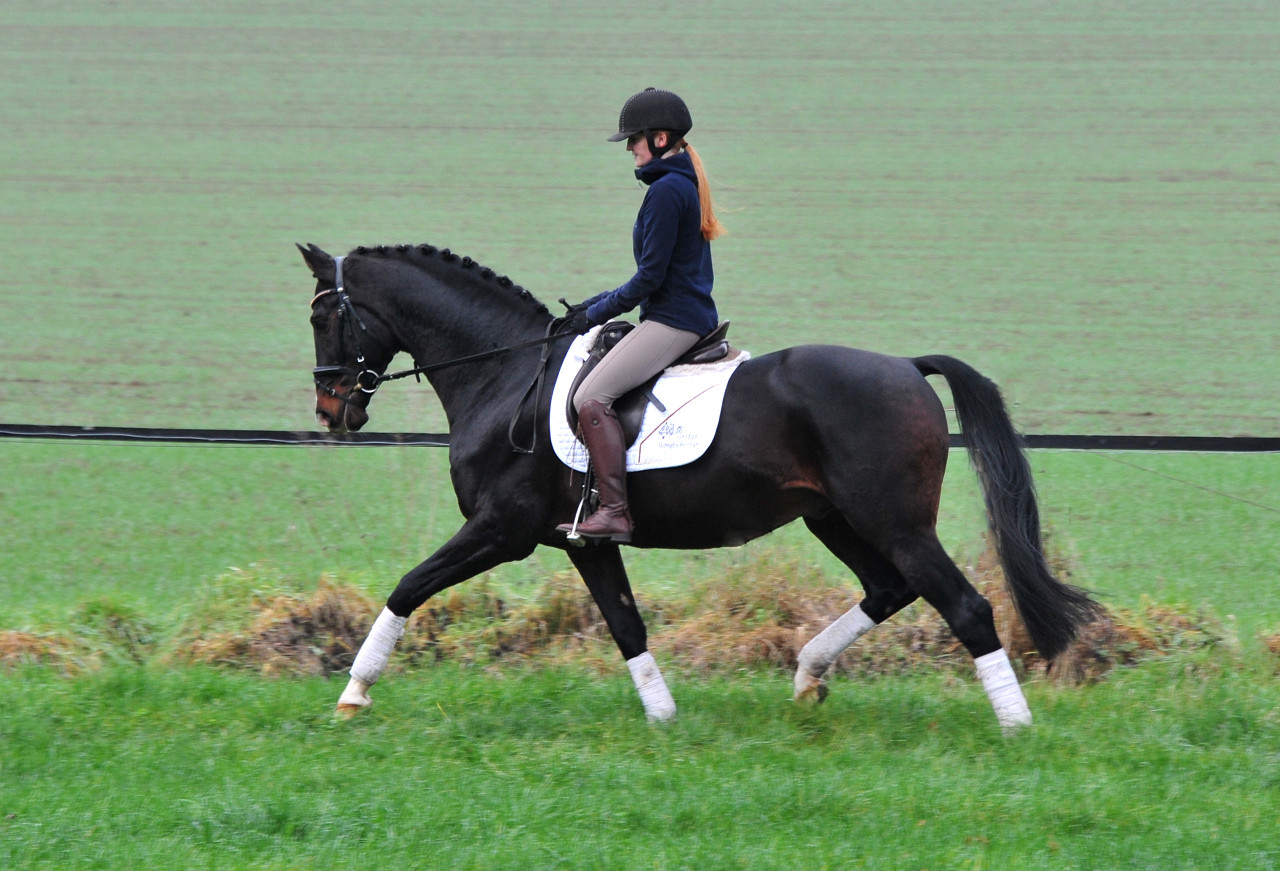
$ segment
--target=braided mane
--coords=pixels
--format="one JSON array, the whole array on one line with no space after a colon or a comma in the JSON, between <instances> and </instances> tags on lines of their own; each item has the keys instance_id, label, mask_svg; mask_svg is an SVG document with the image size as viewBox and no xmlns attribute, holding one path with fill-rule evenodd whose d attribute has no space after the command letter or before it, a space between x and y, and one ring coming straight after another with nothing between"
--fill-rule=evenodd
<instances>
[{"instance_id":1,"label":"braided mane","mask_svg":"<svg viewBox=\"0 0 1280 871\"><path fill-rule=\"evenodd\" d=\"M416 246L404 244L392 246L381 245L371 248L360 246L350 253L362 255L398 256L401 260L412 262L429 258L434 262L449 266L459 274L476 281L490 282L498 287L508 291L518 298L531 304L535 311L546 314L551 314L546 306L521 285L515 283L507 276L498 274L492 269L478 263L469 257L456 255L447 248L439 249L426 243Z\"/></svg>"}]
</instances>

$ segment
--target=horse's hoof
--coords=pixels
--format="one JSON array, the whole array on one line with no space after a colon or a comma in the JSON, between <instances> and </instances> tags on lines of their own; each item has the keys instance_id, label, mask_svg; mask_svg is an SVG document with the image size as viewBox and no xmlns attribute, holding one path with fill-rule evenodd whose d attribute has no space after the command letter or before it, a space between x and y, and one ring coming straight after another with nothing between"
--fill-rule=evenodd
<instances>
[{"instance_id":1,"label":"horse's hoof","mask_svg":"<svg viewBox=\"0 0 1280 871\"><path fill-rule=\"evenodd\" d=\"M795 679L795 685L794 702L813 705L823 703L830 692L825 681L820 678L815 678L804 670L798 670Z\"/></svg>"},{"instance_id":2,"label":"horse's hoof","mask_svg":"<svg viewBox=\"0 0 1280 871\"><path fill-rule=\"evenodd\" d=\"M354 716L360 711L366 709L372 705L372 701L367 692L370 685L352 676L340 697L335 710L335 718L349 719Z\"/></svg>"},{"instance_id":3,"label":"horse's hoof","mask_svg":"<svg viewBox=\"0 0 1280 871\"><path fill-rule=\"evenodd\" d=\"M795 696L795 701L802 704L815 705L822 703L827 698L829 691L825 682L820 682L814 686L807 688Z\"/></svg>"}]
</instances>

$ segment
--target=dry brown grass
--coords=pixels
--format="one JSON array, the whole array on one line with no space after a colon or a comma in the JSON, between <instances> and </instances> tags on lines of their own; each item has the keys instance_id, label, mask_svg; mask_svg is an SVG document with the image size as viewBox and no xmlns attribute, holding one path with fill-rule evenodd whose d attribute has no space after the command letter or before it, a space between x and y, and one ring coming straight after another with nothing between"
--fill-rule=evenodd
<instances>
[{"instance_id":1,"label":"dry brown grass","mask_svg":"<svg viewBox=\"0 0 1280 871\"><path fill-rule=\"evenodd\" d=\"M211 617L196 608L196 617L181 631L169 655L178 661L207 663L255 670L267 675L291 674L302 675L346 672L382 606L361 591L323 578L314 593L261 591L251 574L226 576L215 586L224 607ZM606 625L577 575L569 572L554 575L531 601L511 607L484 579L455 588L434 599L413 615L397 648L397 664L409 666L445 659L485 663L502 658L526 658L545 651L569 652L610 639Z\"/></svg>"},{"instance_id":2,"label":"dry brown grass","mask_svg":"<svg viewBox=\"0 0 1280 871\"><path fill-rule=\"evenodd\" d=\"M579 577L574 572L561 572L552 576L531 600L513 606L504 601L486 582L481 581L471 590L455 588L417 612L409 622L403 643L404 653L410 663L426 660L454 659L469 662L486 662L504 658L520 658L549 653L568 654L597 648L603 641L612 644L606 624Z\"/></svg>"},{"instance_id":3,"label":"dry brown grass","mask_svg":"<svg viewBox=\"0 0 1280 871\"><path fill-rule=\"evenodd\" d=\"M860 598L853 588L830 581L817 569L769 551L714 580L696 585L682 598L652 603L647 616L653 647L696 672L766 667L792 670L802 645ZM313 592L290 589L267 571L236 571L213 582L166 649L166 659L251 669L266 675L319 675L346 671L382 605L357 588L323 579ZM410 620L394 661L397 667L413 667L444 659L474 663L547 661L611 662L615 651L606 625L576 573L555 574L529 600L510 604L483 578L434 598ZM1214 647L1227 637L1213 616L1181 606L1144 605L1136 611L1108 611L1051 665L1040 661L1003 585L1003 573L990 551L965 571L993 606L997 628L1010 654L1028 672L1071 684L1095 680L1115 667L1174 651ZM917 603L865 636L835 664L838 672L867 675L972 667L969 657L934 610ZM0 664L43 663L78 671L102 662L104 649L123 651L137 662L151 655L143 624L127 613L99 604L88 609L96 638L110 637L112 648L86 643L85 637L13 632L0 634ZM1055 570L1068 577L1071 567L1058 558ZM1267 643L1280 652L1279 634Z\"/></svg>"},{"instance_id":4,"label":"dry brown grass","mask_svg":"<svg viewBox=\"0 0 1280 871\"><path fill-rule=\"evenodd\" d=\"M1079 636L1071 646L1049 664L1040 659L1005 587L1003 572L993 551L988 549L968 571L975 585L992 604L998 631L1011 658L1020 661L1028 672L1044 675L1064 684L1079 684L1094 681L1117 666L1130 665L1145 657L1215 647L1227 639L1226 632L1218 620L1206 610L1182 605L1159 605L1145 600L1137 611L1104 609L1098 620L1082 629ZM1056 574L1065 581L1071 577L1071 567L1064 557L1055 555L1049 560Z\"/></svg>"},{"instance_id":5,"label":"dry brown grass","mask_svg":"<svg viewBox=\"0 0 1280 871\"><path fill-rule=\"evenodd\" d=\"M251 601L252 619L244 627L201 626L181 636L171 655L183 661L227 665L258 670L267 675L290 674L304 675L327 674L348 669L371 626L378 610L372 599L351 586L339 586L324 578L311 596L283 594L255 596Z\"/></svg>"},{"instance_id":6,"label":"dry brown grass","mask_svg":"<svg viewBox=\"0 0 1280 871\"><path fill-rule=\"evenodd\" d=\"M90 654L73 639L61 635L28 632L11 630L0 632L0 666L10 668L23 665L51 665L70 673L77 673L95 665Z\"/></svg>"},{"instance_id":7,"label":"dry brown grass","mask_svg":"<svg viewBox=\"0 0 1280 871\"><path fill-rule=\"evenodd\" d=\"M654 643L696 668L770 666L793 670L801 647L860 598L850 589L830 586L811 570L792 562L763 559L710 585L694 596L683 619L659 632ZM1094 679L1119 664L1134 662L1142 652L1172 649L1166 636L1142 630L1132 615L1107 613L1102 620L1085 629L1076 643L1047 670L1039 659L1003 583L1003 574L993 552L987 552L966 573L992 605L998 631L1012 657L1028 668L1072 684ZM917 603L864 637L838 660L835 669L846 674L889 674L970 666L970 658L934 609ZM1182 611L1147 614L1142 623L1164 628L1172 616L1182 620ZM1069 576L1068 566L1054 566L1061 576Z\"/></svg>"},{"instance_id":8,"label":"dry brown grass","mask_svg":"<svg viewBox=\"0 0 1280 871\"><path fill-rule=\"evenodd\" d=\"M813 636L857 601L850 589L833 585L814 568L773 554L733 569L720 579L695 586L685 601L667 604L662 610L668 621L653 637L651 645L678 658L689 667L702 670L762 666L794 669L800 648Z\"/></svg>"},{"instance_id":9,"label":"dry brown grass","mask_svg":"<svg viewBox=\"0 0 1280 871\"><path fill-rule=\"evenodd\" d=\"M55 630L16 630L0 631L0 667L12 668L24 665L52 666L67 674L75 674L98 669L106 662L142 662L151 655L154 645L154 633L149 623L130 608L105 600L90 600L81 603L72 614L68 626Z\"/></svg>"}]
</instances>

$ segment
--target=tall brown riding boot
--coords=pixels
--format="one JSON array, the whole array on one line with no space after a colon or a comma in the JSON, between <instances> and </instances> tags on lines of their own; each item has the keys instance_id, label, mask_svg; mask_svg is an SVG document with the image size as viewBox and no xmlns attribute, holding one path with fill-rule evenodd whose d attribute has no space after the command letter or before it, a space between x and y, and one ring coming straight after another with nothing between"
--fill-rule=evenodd
<instances>
[{"instance_id":1,"label":"tall brown riding boot","mask_svg":"<svg viewBox=\"0 0 1280 871\"><path fill-rule=\"evenodd\" d=\"M590 456L595 472L600 501L597 511L577 525L577 533L586 538L607 539L614 542L629 543L631 539L632 523L626 492L625 439L621 425L612 408L594 399L583 403L579 413L579 429ZM556 528L566 533L570 532L572 524L562 524Z\"/></svg>"}]
</instances>

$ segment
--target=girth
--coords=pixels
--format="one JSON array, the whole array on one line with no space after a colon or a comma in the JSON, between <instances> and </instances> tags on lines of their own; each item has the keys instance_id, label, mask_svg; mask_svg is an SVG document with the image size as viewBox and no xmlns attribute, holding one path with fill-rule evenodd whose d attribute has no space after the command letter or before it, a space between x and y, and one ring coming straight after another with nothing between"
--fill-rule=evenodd
<instances>
[{"instance_id":1,"label":"girth","mask_svg":"<svg viewBox=\"0 0 1280 871\"><path fill-rule=\"evenodd\" d=\"M578 414L573 401L577 391L587 376L635 325L626 321L614 321L606 324L598 335L587 357L572 382L568 394L566 413L570 431L577 432ZM667 410L651 391L661 376L661 372L614 401L612 407L620 422L627 447L631 447L638 437L647 405L652 402L661 412ZM726 338L730 322L724 321L671 365L690 365L716 362L728 356L731 350Z\"/></svg>"}]
</instances>

